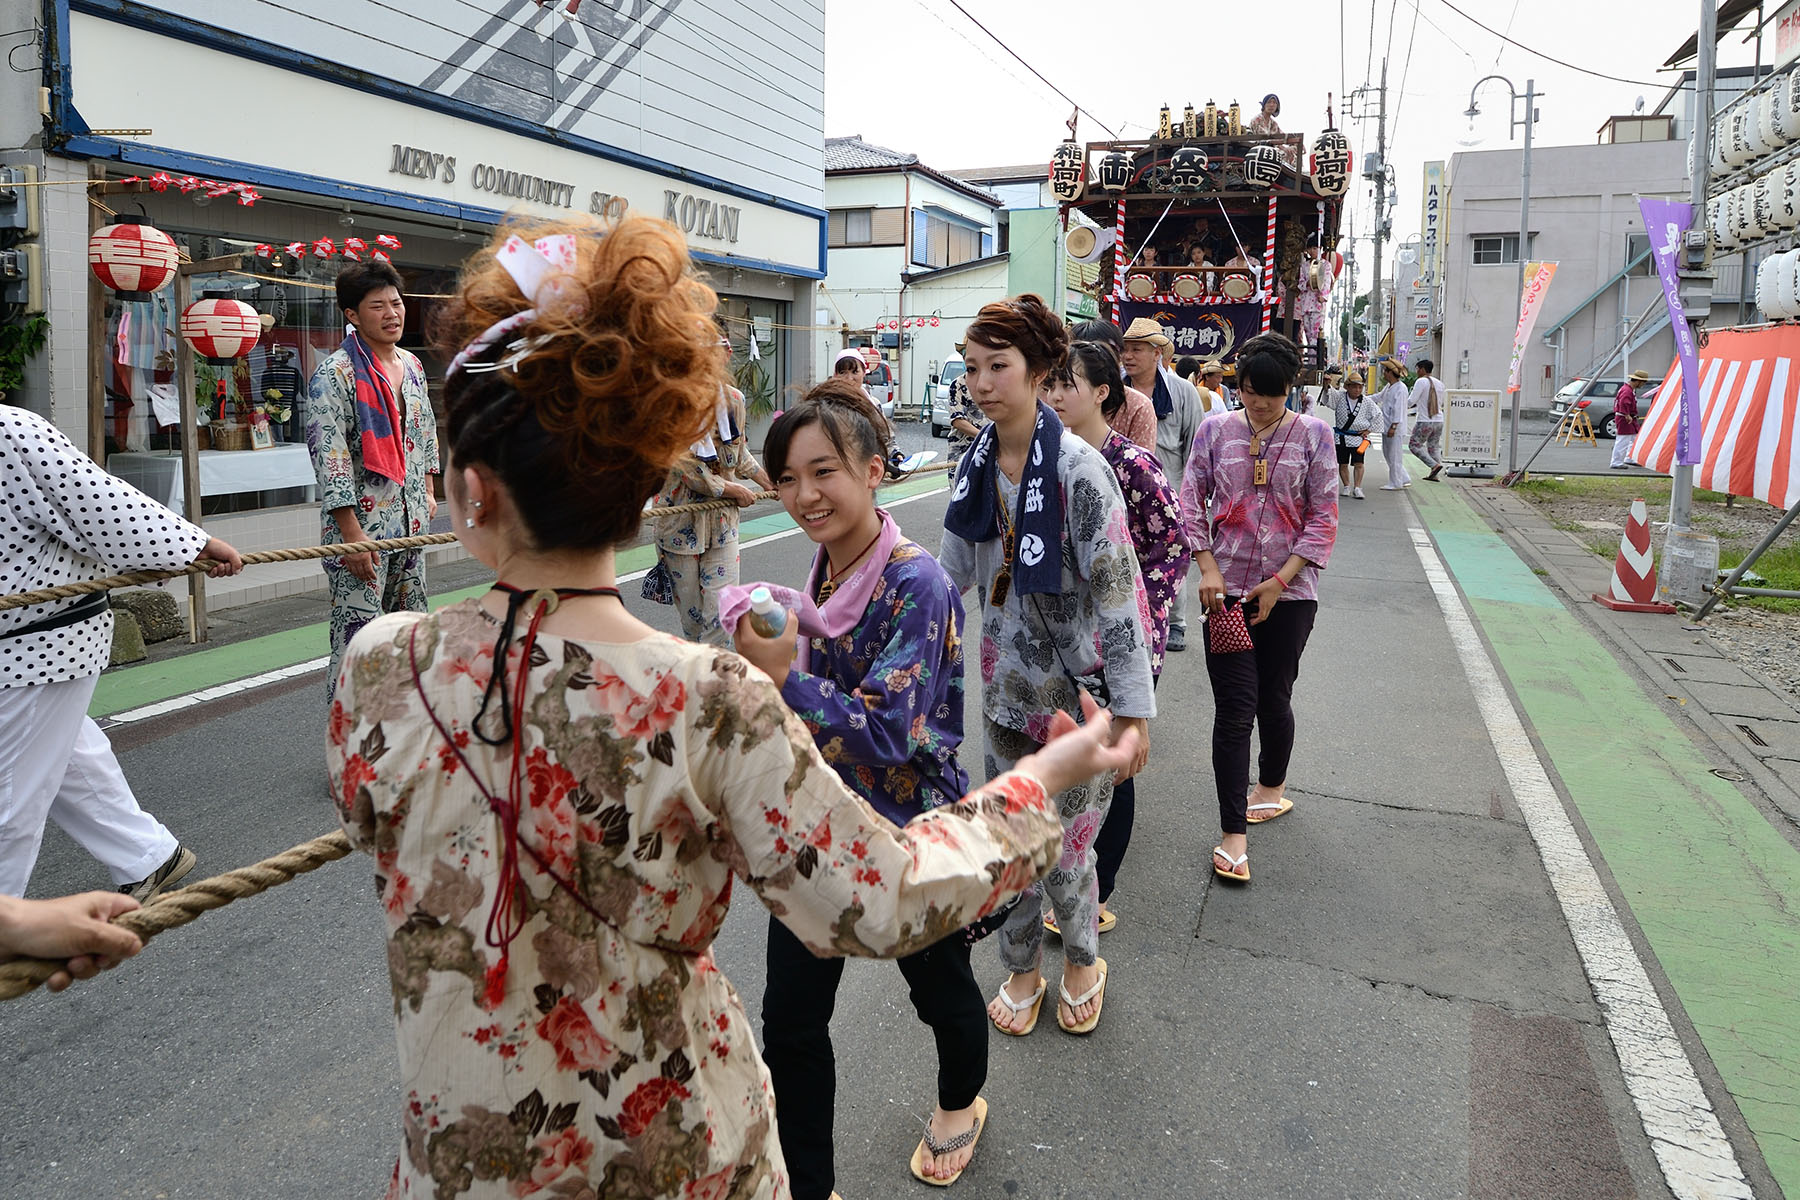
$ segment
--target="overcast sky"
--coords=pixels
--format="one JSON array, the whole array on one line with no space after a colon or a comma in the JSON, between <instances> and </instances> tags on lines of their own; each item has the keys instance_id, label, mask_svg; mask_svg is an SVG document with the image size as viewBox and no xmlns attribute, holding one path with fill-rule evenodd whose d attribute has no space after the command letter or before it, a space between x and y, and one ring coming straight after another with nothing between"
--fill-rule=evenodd
<instances>
[{"instance_id":1,"label":"overcast sky","mask_svg":"<svg viewBox=\"0 0 1800 1200\"><path fill-rule=\"evenodd\" d=\"M1540 145L1592 144L1607 116L1630 113L1639 95L1654 110L1679 75L1657 69L1697 27L1701 0L1638 0L1630 5L1573 0L1285 0L1212 5L1185 0L960 0L965 9L1074 100L1123 137L1143 137L1153 128L1159 107L1241 102L1247 120L1262 94L1279 93L1284 131L1317 135L1328 98L1378 80L1384 52L1388 59L1388 140L1399 200L1389 253L1419 228L1421 164L1465 149L1469 88L1484 74L1505 74L1522 93L1529 76L1542 94L1534 141ZM827 0L826 134L856 134L945 170L1047 162L1071 108L945 0ZM1482 87L1476 132L1484 149L1508 145L1506 86L1496 81ZM1631 83L1595 78L1504 43L1449 8L1449 3L1536 51ZM1337 123L1348 131L1359 158L1376 145L1373 94L1358 105L1371 119ZM1726 35L1720 46L1720 65L1748 65L1754 58L1745 30ZM1078 135L1085 142L1109 137L1093 118L1083 117ZM1367 213L1370 188L1361 185L1357 201ZM1367 215L1358 217L1359 234L1371 226Z\"/></svg>"}]
</instances>

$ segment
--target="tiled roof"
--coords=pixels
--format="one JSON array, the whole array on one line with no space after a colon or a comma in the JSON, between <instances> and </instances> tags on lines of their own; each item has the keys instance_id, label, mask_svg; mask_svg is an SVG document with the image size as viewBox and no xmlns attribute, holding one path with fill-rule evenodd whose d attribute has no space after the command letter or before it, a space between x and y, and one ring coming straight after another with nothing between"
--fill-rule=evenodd
<instances>
[{"instance_id":1,"label":"tiled roof","mask_svg":"<svg viewBox=\"0 0 1800 1200\"><path fill-rule=\"evenodd\" d=\"M918 165L919 161L917 154L903 154L887 148L865 142L858 136L830 137L825 138L824 168L827 172L835 170L864 170Z\"/></svg>"}]
</instances>

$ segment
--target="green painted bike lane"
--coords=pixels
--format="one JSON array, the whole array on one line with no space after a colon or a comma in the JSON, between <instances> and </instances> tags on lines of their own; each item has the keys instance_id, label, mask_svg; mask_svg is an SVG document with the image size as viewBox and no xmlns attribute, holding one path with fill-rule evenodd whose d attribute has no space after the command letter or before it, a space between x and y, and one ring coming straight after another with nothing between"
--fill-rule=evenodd
<instances>
[{"instance_id":1,"label":"green painted bike lane","mask_svg":"<svg viewBox=\"0 0 1800 1200\"><path fill-rule=\"evenodd\" d=\"M179 655L162 661L105 672L99 679L89 711L92 717L100 718L305 662L328 653L328 622L320 622L268 635L246 639L226 646ZM784 511L743 521L739 536L744 542L797 528ZM946 487L946 476L936 474L899 482L883 490L884 500L903 499ZM653 545L632 547L618 554L615 568L621 576L648 569L656 559ZM432 596L429 602L434 609L482 593L485 585Z\"/></svg>"},{"instance_id":2,"label":"green painted bike lane","mask_svg":"<svg viewBox=\"0 0 1800 1200\"><path fill-rule=\"evenodd\" d=\"M1408 489L1612 877L1783 1191L1800 1200L1800 855L1740 792L1716 777L1685 731L1650 699L1587 628L1452 488Z\"/></svg>"}]
</instances>

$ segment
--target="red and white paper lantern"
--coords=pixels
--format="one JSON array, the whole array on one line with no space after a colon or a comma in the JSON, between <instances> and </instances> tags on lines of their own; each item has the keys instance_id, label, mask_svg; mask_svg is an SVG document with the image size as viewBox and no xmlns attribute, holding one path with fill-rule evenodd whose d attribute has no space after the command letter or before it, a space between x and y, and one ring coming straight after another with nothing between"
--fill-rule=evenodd
<instances>
[{"instance_id":1,"label":"red and white paper lantern","mask_svg":"<svg viewBox=\"0 0 1800 1200\"><path fill-rule=\"evenodd\" d=\"M262 335L261 319L255 308L244 302L227 298L205 298L189 306L180 317L180 333L186 342L213 365L226 365L246 355Z\"/></svg>"},{"instance_id":2,"label":"red and white paper lantern","mask_svg":"<svg viewBox=\"0 0 1800 1200\"><path fill-rule=\"evenodd\" d=\"M137 224L115 224L98 229L89 241L88 263L95 276L107 287L118 292L122 301L146 301L174 277L179 259L176 245L169 235L152 226Z\"/></svg>"}]
</instances>

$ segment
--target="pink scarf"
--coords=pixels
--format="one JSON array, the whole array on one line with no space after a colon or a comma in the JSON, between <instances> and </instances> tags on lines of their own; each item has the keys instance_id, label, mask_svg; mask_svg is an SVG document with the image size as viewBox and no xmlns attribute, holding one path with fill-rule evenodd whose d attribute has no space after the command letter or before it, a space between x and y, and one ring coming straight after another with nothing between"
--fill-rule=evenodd
<instances>
[{"instance_id":1,"label":"pink scarf","mask_svg":"<svg viewBox=\"0 0 1800 1200\"><path fill-rule=\"evenodd\" d=\"M813 583L829 575L829 563L824 546L817 547L804 591L766 582L725 586L720 592L719 607L721 624L727 632L736 630L737 623L750 609L750 593L757 587L768 587L774 599L786 609L798 612L800 638L797 649L796 668L804 672L810 672L810 642L813 637L837 638L851 632L864 617L893 550L903 535L887 511L877 508L882 524L880 533L872 550L820 607L812 600Z\"/></svg>"}]
</instances>

